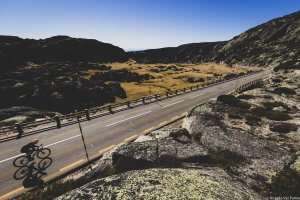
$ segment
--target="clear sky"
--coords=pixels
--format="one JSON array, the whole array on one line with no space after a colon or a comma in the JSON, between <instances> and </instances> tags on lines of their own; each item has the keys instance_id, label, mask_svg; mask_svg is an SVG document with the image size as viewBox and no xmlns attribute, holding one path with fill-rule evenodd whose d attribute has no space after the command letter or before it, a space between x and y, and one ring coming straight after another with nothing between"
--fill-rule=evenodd
<instances>
[{"instance_id":1,"label":"clear sky","mask_svg":"<svg viewBox=\"0 0 300 200\"><path fill-rule=\"evenodd\" d=\"M56 35L67 35L72 37L91 38L110 43L121 47L127 50L132 50L163 47L170 46L177 46L185 43L228 40L250 28L274 18L279 17L300 10L300 0L0 0L0 35L13 35L25 38L32 38L37 39L50 37Z\"/></svg>"}]
</instances>

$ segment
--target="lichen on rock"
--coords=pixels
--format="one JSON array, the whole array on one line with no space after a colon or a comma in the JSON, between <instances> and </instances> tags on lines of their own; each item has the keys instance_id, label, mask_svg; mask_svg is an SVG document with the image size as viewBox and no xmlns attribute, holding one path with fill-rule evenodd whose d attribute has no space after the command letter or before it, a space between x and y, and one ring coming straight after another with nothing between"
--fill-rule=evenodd
<instances>
[{"instance_id":1,"label":"lichen on rock","mask_svg":"<svg viewBox=\"0 0 300 200\"><path fill-rule=\"evenodd\" d=\"M236 200L252 199L254 200L263 198L261 196L241 183L232 178L224 171L218 168L207 168L205 169L151 169L130 171L122 174L96 180L83 186L77 190L74 190L63 195L57 198L57 200L78 199L110 199L123 200L142 199L146 200L155 199L193 199L202 200L213 199Z\"/></svg>"}]
</instances>

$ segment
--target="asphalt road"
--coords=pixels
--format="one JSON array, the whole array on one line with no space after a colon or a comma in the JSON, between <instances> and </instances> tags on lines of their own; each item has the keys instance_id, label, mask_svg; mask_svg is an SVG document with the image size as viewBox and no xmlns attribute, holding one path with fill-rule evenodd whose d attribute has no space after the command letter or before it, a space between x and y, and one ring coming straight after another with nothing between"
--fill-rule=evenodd
<instances>
[{"instance_id":1,"label":"asphalt road","mask_svg":"<svg viewBox=\"0 0 300 200\"><path fill-rule=\"evenodd\" d=\"M262 73L229 82L177 96L153 103L134 108L81 123L89 155L93 155L110 146L115 145L134 135L140 135L146 130L158 125L179 115L187 111L192 107L200 103L229 92L235 89L237 81L239 85L256 79L262 77ZM24 179L15 180L14 175L19 168L14 166L13 162L20 154L21 147L30 142L37 137L43 145L51 150L50 158L52 159L51 165L46 169L46 173L50 175L58 171L66 169L74 163L82 162L86 157L77 123L60 129L56 129L33 135L17 140L8 141L0 144L0 196L22 186ZM35 157L37 167L39 159ZM265 74L271 73L266 71Z\"/></svg>"}]
</instances>

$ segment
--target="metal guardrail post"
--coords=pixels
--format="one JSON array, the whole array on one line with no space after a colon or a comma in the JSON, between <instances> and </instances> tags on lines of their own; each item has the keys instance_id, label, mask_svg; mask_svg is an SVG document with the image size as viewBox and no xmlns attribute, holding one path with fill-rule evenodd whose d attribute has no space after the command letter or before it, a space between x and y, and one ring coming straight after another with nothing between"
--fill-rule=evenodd
<instances>
[{"instance_id":1,"label":"metal guardrail post","mask_svg":"<svg viewBox=\"0 0 300 200\"><path fill-rule=\"evenodd\" d=\"M128 108L130 108L130 101L127 101L126 103Z\"/></svg>"},{"instance_id":2,"label":"metal guardrail post","mask_svg":"<svg viewBox=\"0 0 300 200\"><path fill-rule=\"evenodd\" d=\"M23 136L22 135L24 132L22 127L19 123L15 123L15 125L17 129L18 132L17 139L19 139Z\"/></svg>"},{"instance_id":3,"label":"metal guardrail post","mask_svg":"<svg viewBox=\"0 0 300 200\"><path fill-rule=\"evenodd\" d=\"M60 119L58 115L57 116L56 114L54 118L57 124L57 126L56 126L58 129L61 128L61 124Z\"/></svg>"},{"instance_id":4,"label":"metal guardrail post","mask_svg":"<svg viewBox=\"0 0 300 200\"><path fill-rule=\"evenodd\" d=\"M113 113L112 108L112 106L110 105L108 105L108 109L111 114Z\"/></svg>"},{"instance_id":5,"label":"metal guardrail post","mask_svg":"<svg viewBox=\"0 0 300 200\"><path fill-rule=\"evenodd\" d=\"M89 120L91 120L88 109L85 109L85 113L87 120L91 121Z\"/></svg>"},{"instance_id":6,"label":"metal guardrail post","mask_svg":"<svg viewBox=\"0 0 300 200\"><path fill-rule=\"evenodd\" d=\"M145 104L145 97L142 97L142 103Z\"/></svg>"}]
</instances>

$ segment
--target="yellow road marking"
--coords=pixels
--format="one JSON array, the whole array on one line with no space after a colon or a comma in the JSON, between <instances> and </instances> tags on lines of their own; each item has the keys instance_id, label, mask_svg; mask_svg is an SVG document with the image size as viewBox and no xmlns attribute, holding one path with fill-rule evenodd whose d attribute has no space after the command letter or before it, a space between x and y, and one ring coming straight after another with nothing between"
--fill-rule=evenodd
<instances>
[{"instance_id":1,"label":"yellow road marking","mask_svg":"<svg viewBox=\"0 0 300 200\"><path fill-rule=\"evenodd\" d=\"M176 116L170 119L172 120L170 121L175 120L180 116Z\"/></svg>"},{"instance_id":2,"label":"yellow road marking","mask_svg":"<svg viewBox=\"0 0 300 200\"><path fill-rule=\"evenodd\" d=\"M151 131L155 128L153 127L150 128L145 130L144 129L144 133L146 133Z\"/></svg>"},{"instance_id":3,"label":"yellow road marking","mask_svg":"<svg viewBox=\"0 0 300 200\"><path fill-rule=\"evenodd\" d=\"M161 123L158 125L160 126L164 125L168 122L165 121Z\"/></svg>"},{"instance_id":4,"label":"yellow road marking","mask_svg":"<svg viewBox=\"0 0 300 200\"><path fill-rule=\"evenodd\" d=\"M124 140L124 142L128 142L133 140L137 138L138 136L139 135L134 135L130 137L129 137Z\"/></svg>"},{"instance_id":5,"label":"yellow road marking","mask_svg":"<svg viewBox=\"0 0 300 200\"><path fill-rule=\"evenodd\" d=\"M84 159L80 159L82 160L79 160L71 164L66 166L66 167L61 168L60 171L64 171L68 169L73 167L82 162L84 162Z\"/></svg>"},{"instance_id":6,"label":"yellow road marking","mask_svg":"<svg viewBox=\"0 0 300 200\"><path fill-rule=\"evenodd\" d=\"M112 149L117 145L112 145L99 151L99 154L103 154Z\"/></svg>"},{"instance_id":7,"label":"yellow road marking","mask_svg":"<svg viewBox=\"0 0 300 200\"><path fill-rule=\"evenodd\" d=\"M24 189L24 187L20 187L16 189L1 196L0 195L0 200L8 199L11 195L22 192Z\"/></svg>"}]
</instances>

